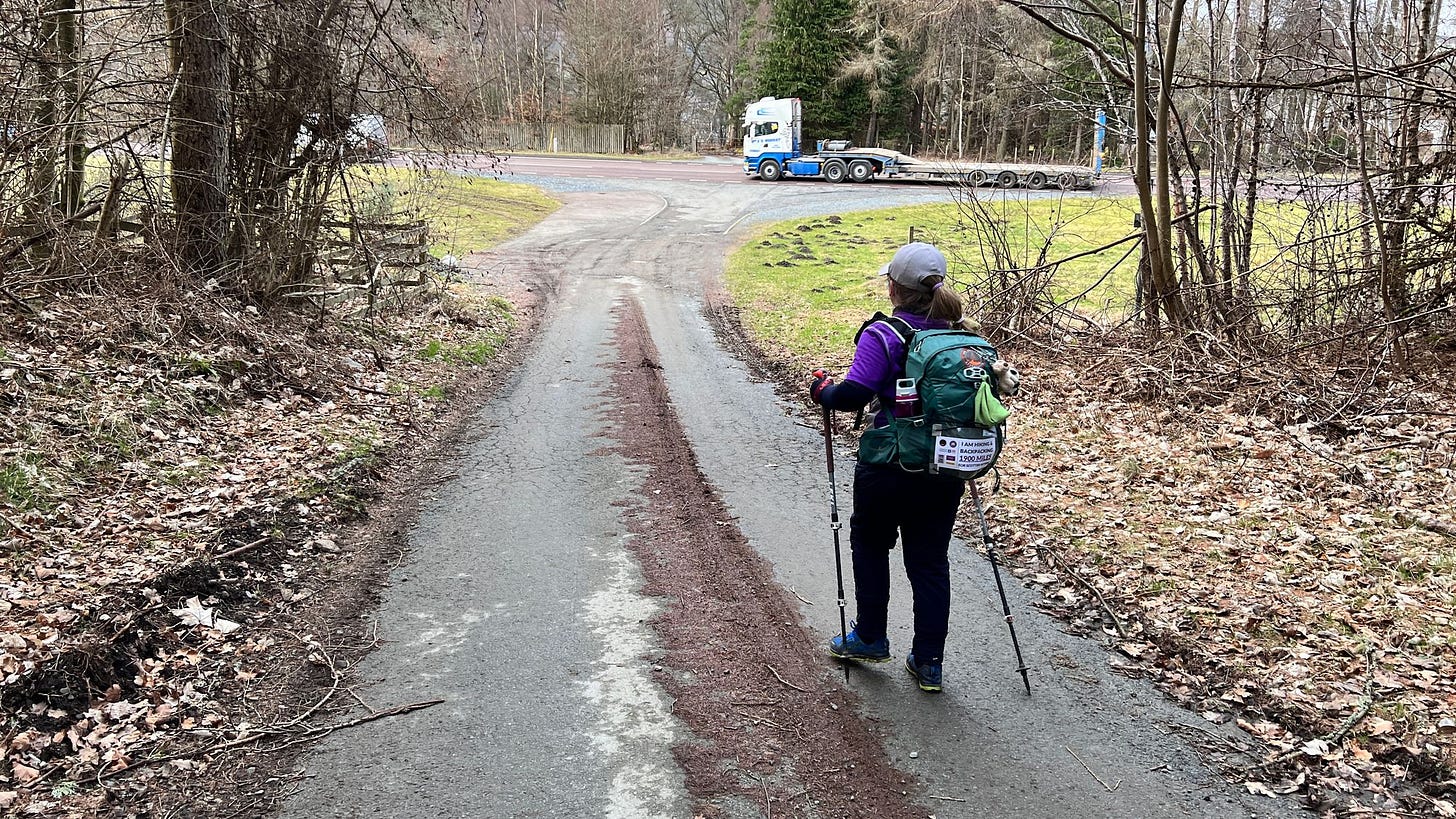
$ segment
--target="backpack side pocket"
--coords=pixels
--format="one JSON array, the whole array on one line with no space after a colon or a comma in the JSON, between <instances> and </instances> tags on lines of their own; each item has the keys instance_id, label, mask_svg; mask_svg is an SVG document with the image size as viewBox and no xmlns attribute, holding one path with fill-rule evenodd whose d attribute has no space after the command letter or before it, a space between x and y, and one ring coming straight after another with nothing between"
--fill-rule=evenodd
<instances>
[{"instance_id":1,"label":"backpack side pocket","mask_svg":"<svg viewBox=\"0 0 1456 819\"><path fill-rule=\"evenodd\" d=\"M898 449L898 464L904 468L914 470L923 470L929 465L934 442L930 427L924 415L897 419L893 425Z\"/></svg>"},{"instance_id":2,"label":"backpack side pocket","mask_svg":"<svg viewBox=\"0 0 1456 819\"><path fill-rule=\"evenodd\" d=\"M898 452L898 447L895 431L893 426L870 428L861 436L857 452L858 460L863 463L880 465L894 463Z\"/></svg>"}]
</instances>

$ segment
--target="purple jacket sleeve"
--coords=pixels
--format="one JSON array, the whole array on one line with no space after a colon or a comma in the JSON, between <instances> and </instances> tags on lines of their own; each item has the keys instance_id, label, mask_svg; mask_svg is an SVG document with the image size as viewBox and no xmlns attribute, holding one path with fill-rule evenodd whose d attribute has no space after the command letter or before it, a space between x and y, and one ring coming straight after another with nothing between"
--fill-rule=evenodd
<instances>
[{"instance_id":1,"label":"purple jacket sleeve","mask_svg":"<svg viewBox=\"0 0 1456 819\"><path fill-rule=\"evenodd\" d=\"M846 380L854 382L877 394L892 393L897 366L891 357L890 342L884 335L890 331L876 323L867 328L860 336Z\"/></svg>"}]
</instances>

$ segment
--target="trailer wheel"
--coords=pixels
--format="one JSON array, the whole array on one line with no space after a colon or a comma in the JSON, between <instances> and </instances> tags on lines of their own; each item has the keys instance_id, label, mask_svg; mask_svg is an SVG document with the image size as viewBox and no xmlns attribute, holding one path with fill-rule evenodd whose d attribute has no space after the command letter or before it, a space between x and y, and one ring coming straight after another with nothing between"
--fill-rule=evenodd
<instances>
[{"instance_id":1,"label":"trailer wheel","mask_svg":"<svg viewBox=\"0 0 1456 819\"><path fill-rule=\"evenodd\" d=\"M852 161L848 166L848 172L850 180L854 182L864 182L870 180L874 174L874 168L871 162L862 159Z\"/></svg>"},{"instance_id":2,"label":"trailer wheel","mask_svg":"<svg viewBox=\"0 0 1456 819\"><path fill-rule=\"evenodd\" d=\"M845 181L848 177L848 169L846 165L842 160L835 159L827 162L823 167L822 172L826 181L833 183L840 183Z\"/></svg>"},{"instance_id":3,"label":"trailer wheel","mask_svg":"<svg viewBox=\"0 0 1456 819\"><path fill-rule=\"evenodd\" d=\"M1012 188L1017 185L1018 179L1016 172L1005 170L997 174L996 179L996 185L1001 188Z\"/></svg>"},{"instance_id":4,"label":"trailer wheel","mask_svg":"<svg viewBox=\"0 0 1456 819\"><path fill-rule=\"evenodd\" d=\"M1027 188L1034 190L1040 190L1046 187L1048 179L1045 173L1038 171L1034 171L1027 176Z\"/></svg>"},{"instance_id":5,"label":"trailer wheel","mask_svg":"<svg viewBox=\"0 0 1456 819\"><path fill-rule=\"evenodd\" d=\"M968 179L969 183L973 186L978 187L985 185L988 179L988 174L983 170L977 169L970 172Z\"/></svg>"},{"instance_id":6,"label":"trailer wheel","mask_svg":"<svg viewBox=\"0 0 1456 819\"><path fill-rule=\"evenodd\" d=\"M1072 173L1063 173L1058 178L1057 183L1062 190L1075 190L1078 186L1078 181L1076 175Z\"/></svg>"},{"instance_id":7,"label":"trailer wheel","mask_svg":"<svg viewBox=\"0 0 1456 819\"><path fill-rule=\"evenodd\" d=\"M782 176L782 169L780 165L776 160L770 159L765 159L760 163L759 170L759 175L761 180L769 182L774 182L779 180Z\"/></svg>"}]
</instances>

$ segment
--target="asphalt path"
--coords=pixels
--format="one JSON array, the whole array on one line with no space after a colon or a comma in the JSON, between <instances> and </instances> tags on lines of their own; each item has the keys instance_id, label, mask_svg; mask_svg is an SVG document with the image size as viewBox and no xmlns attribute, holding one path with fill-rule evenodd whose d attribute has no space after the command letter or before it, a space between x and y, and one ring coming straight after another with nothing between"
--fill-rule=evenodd
<instances>
[{"instance_id":1,"label":"asphalt path","mask_svg":"<svg viewBox=\"0 0 1456 819\"><path fill-rule=\"evenodd\" d=\"M822 642L838 631L822 443L813 427L718 343L703 307L744 224L862 206L870 195L889 205L946 197L938 188L870 193L876 186L744 186L737 181L693 182L613 176L611 188L561 193L567 205L528 234L496 250L476 275L558 281L551 309L515 376L477 412L474 439L458 453L454 479L436 489L409 538L413 553L391 578L377 617L380 645L358 669L357 695L375 708L440 698L444 705L331 735L305 760L305 778L283 813L289 817L690 817L702 794L690 795L672 748L693 738L652 676L659 643L647 622L663 603L641 594L623 502L641 489L642 473L607 444L613 416L607 398L614 306L632 299L643 308L672 400L704 474L730 506L737 524L780 583L804 601L800 612ZM935 817L1251 817L1295 815L1290 803L1252 796L1209 769L1185 738L1222 730L1175 706L1145 684L1110 673L1104 648L1066 634L1032 607L1031 594L1013 584L1010 590L1035 694L1029 699L1020 689L988 565L964 543L951 549L954 598L943 695L924 696L897 665L852 670L849 686L863 699L863 718L888 730L885 753L915 780L906 786ZM891 641L899 657L910 644L909 588L900 579L892 592ZM760 816L750 805L719 806L727 815ZM846 465L839 494L846 519L850 495ZM557 182L576 166L559 159Z\"/></svg>"}]
</instances>

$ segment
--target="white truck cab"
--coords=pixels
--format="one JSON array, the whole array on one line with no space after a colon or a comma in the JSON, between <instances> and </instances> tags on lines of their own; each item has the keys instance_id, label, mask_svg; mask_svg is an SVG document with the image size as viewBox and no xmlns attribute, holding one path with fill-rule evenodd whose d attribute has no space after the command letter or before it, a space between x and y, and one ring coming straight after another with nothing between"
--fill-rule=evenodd
<instances>
[{"instance_id":1,"label":"white truck cab","mask_svg":"<svg viewBox=\"0 0 1456 819\"><path fill-rule=\"evenodd\" d=\"M781 99L766 97L746 106L743 122L743 143L746 175L758 175L765 159L769 161L768 181L776 180L786 164L800 155L801 101L797 98Z\"/></svg>"},{"instance_id":2,"label":"white truck cab","mask_svg":"<svg viewBox=\"0 0 1456 819\"><path fill-rule=\"evenodd\" d=\"M819 141L812 155L804 155L802 143L802 107L800 99L765 97L745 107L743 122L744 173L770 183L785 178L822 178L830 182L868 181L878 173L893 172L896 153L884 151L852 150L848 140Z\"/></svg>"}]
</instances>

